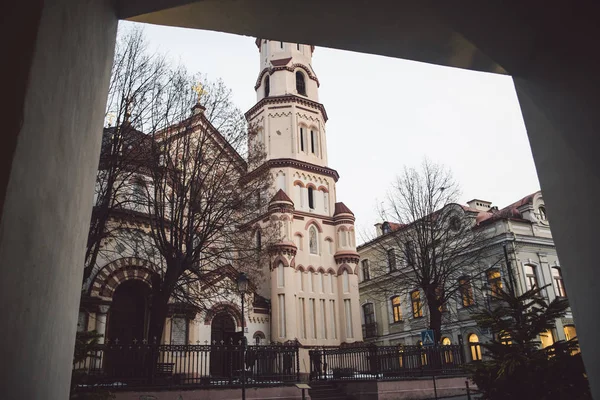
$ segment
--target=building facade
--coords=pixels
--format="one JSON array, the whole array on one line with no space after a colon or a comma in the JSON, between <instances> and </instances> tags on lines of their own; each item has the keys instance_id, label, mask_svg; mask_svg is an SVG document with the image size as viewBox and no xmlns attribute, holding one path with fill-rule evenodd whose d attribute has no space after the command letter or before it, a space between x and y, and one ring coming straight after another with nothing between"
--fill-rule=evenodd
<instances>
[{"instance_id":1,"label":"building facade","mask_svg":"<svg viewBox=\"0 0 600 400\"><path fill-rule=\"evenodd\" d=\"M258 39L261 71L256 83L257 103L245 114L249 124L249 150L265 152L264 162L251 166L244 165L246 178L251 179L266 169L273 177L273 187L259 199L259 216L251 222L257 246L261 247L261 232L271 224L279 225L281 241L269 246L269 261L255 267L263 271L264 280L251 282L252 290L247 294L243 320L239 294L228 290L220 290L214 301L201 310L172 301L162 338L148 338L149 295L153 275L161 273L163 262L155 249L148 245L150 227L143 215L150 211L133 202L111 213L111 223L124 231L123 236L106 238L102 244L103 249L90 276L83 284L78 330L95 330L105 336L99 341L112 340L129 341L156 340L166 344L202 344L238 341L243 334L249 343L264 344L297 340L304 346L336 345L362 340L357 270L358 260L354 232L354 215L343 203L337 202L335 189L338 173L327 165L326 125L327 115L323 106L318 101L318 80L311 63L314 46ZM234 287L238 272L230 265L223 265L207 272L201 280L215 285L226 280ZM226 146L224 139L212 126L198 104L193 113L198 130L214 136L214 146ZM134 197L140 180L147 179L142 169L128 177L120 186L125 199ZM241 156L231 153L231 163L240 163Z\"/></svg>"},{"instance_id":2,"label":"building facade","mask_svg":"<svg viewBox=\"0 0 600 400\"><path fill-rule=\"evenodd\" d=\"M474 271L470 277L467 268L456 284L460 288L445 306L442 319L441 344L451 344L464 343L468 361L481 359L482 353L478 343L488 341L491 333L479 329L472 317L472 313L479 308L489 306L493 298L493 290L508 279L507 258L514 277L517 293L522 293L530 288L548 286L542 291L548 302L557 297L568 297L562 277L562 268L553 241L542 194L538 191L502 209L492 206L491 202L474 199L461 208L463 212L472 216L475 229L483 230L490 239L488 246L489 266L484 272ZM421 331L429 328L428 312L422 301L423 297L418 289L409 293L387 293L384 297L378 288L380 279L399 279L393 272L383 276L374 275L373 271L383 271L372 264L381 261L374 246L404 227L391 223L376 224L377 238L358 247L361 263L359 269L361 312L365 341L389 345L415 345L421 342ZM565 317L556 321L556 329L540 336L541 345L546 346L557 340L569 340L577 335L570 310ZM508 251L504 257L504 245Z\"/></svg>"}]
</instances>

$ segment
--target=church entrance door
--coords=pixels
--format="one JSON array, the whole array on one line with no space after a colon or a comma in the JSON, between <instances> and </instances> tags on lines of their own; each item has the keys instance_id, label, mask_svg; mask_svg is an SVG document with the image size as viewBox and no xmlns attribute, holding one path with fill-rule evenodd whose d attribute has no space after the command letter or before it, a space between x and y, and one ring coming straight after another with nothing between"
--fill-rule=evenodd
<instances>
[{"instance_id":1,"label":"church entrance door","mask_svg":"<svg viewBox=\"0 0 600 400\"><path fill-rule=\"evenodd\" d=\"M235 332L235 322L231 315L225 312L220 312L213 318L211 326L211 342L213 350L210 357L210 370L212 378L233 378L234 372L241 368L241 359L238 353L239 347L238 341L242 339L242 333Z\"/></svg>"},{"instance_id":2,"label":"church entrance door","mask_svg":"<svg viewBox=\"0 0 600 400\"><path fill-rule=\"evenodd\" d=\"M143 372L143 360L132 352L126 351L130 345L136 343L141 344L146 337L147 329L148 300L150 293L150 288L143 282L136 280L130 280L122 283L116 288L110 310L107 329L107 337L114 346L114 350L106 354L105 364L107 371L116 376L135 376ZM119 349L118 345L122 345L124 349Z\"/></svg>"}]
</instances>

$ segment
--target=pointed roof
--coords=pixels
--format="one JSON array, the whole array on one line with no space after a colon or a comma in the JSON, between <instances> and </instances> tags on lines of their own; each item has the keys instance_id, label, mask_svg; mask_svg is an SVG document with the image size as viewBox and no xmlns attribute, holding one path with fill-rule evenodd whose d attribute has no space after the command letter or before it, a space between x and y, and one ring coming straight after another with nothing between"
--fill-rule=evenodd
<instances>
[{"instance_id":1,"label":"pointed roof","mask_svg":"<svg viewBox=\"0 0 600 400\"><path fill-rule=\"evenodd\" d=\"M334 216L340 214L349 214L354 215L352 211L342 202L336 202L335 205Z\"/></svg>"},{"instance_id":2,"label":"pointed roof","mask_svg":"<svg viewBox=\"0 0 600 400\"><path fill-rule=\"evenodd\" d=\"M273 197L270 201L270 203L277 202L287 202L293 204L293 202L289 197L283 190L284 189L279 189L279 190Z\"/></svg>"}]
</instances>

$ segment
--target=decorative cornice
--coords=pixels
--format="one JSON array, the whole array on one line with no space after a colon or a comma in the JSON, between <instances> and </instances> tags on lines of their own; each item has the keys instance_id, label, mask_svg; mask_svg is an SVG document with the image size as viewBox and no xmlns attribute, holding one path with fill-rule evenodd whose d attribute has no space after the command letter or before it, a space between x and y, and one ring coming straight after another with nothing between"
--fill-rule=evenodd
<instances>
[{"instance_id":1,"label":"decorative cornice","mask_svg":"<svg viewBox=\"0 0 600 400\"><path fill-rule=\"evenodd\" d=\"M278 71L286 71L293 72L299 68L305 71L309 79L315 81L318 87L320 87L320 83L317 77L312 70L312 69L300 63L295 63L291 65L287 65L291 59L285 59L282 61L288 60L288 62L282 65L274 65L271 67L266 67L260 72L255 84L254 89L257 90L261 85L264 77L268 72L269 76ZM281 61L279 60L272 60L275 61Z\"/></svg>"},{"instance_id":2,"label":"decorative cornice","mask_svg":"<svg viewBox=\"0 0 600 400\"><path fill-rule=\"evenodd\" d=\"M244 182L250 181L265 171L265 169L288 167L296 168L304 171L311 172L331 177L336 183L340 177L337 171L333 169L290 158L283 158L279 159L274 159L266 161L260 166L246 175L242 181Z\"/></svg>"},{"instance_id":3,"label":"decorative cornice","mask_svg":"<svg viewBox=\"0 0 600 400\"><path fill-rule=\"evenodd\" d=\"M290 242L281 242L273 244L269 247L269 252L272 256L277 255L283 255L293 257L297 254L297 246Z\"/></svg>"},{"instance_id":4,"label":"decorative cornice","mask_svg":"<svg viewBox=\"0 0 600 400\"><path fill-rule=\"evenodd\" d=\"M334 257L336 262L336 264L351 263L358 264L360 260L360 255L355 251L347 250L343 250L335 253Z\"/></svg>"},{"instance_id":5,"label":"decorative cornice","mask_svg":"<svg viewBox=\"0 0 600 400\"><path fill-rule=\"evenodd\" d=\"M325 122L327 122L328 118L325 108L322 104L300 96L288 94L280 96L266 97L262 99L257 103L249 110L245 114L246 119L250 121L255 113L265 105L268 104L279 104L289 102L303 105L308 107L312 107L321 111Z\"/></svg>"}]
</instances>

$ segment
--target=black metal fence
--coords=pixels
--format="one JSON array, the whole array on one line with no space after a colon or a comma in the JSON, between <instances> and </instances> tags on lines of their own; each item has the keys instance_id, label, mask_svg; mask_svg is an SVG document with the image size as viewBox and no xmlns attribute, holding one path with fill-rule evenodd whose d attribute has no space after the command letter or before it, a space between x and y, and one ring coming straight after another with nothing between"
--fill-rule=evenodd
<instances>
[{"instance_id":1,"label":"black metal fence","mask_svg":"<svg viewBox=\"0 0 600 400\"><path fill-rule=\"evenodd\" d=\"M195 345L105 344L94 347L86 361L74 364L75 391L93 390L97 388L122 388L204 386L233 386L242 384L243 367L245 367L246 384L250 386L273 385L299 381L299 349L297 345L263 345L259 346L227 345Z\"/></svg>"},{"instance_id":2,"label":"black metal fence","mask_svg":"<svg viewBox=\"0 0 600 400\"><path fill-rule=\"evenodd\" d=\"M464 353L461 345L451 345L430 347L412 346L389 346L363 345L362 346L316 349L309 352L311 363L310 380L354 380L391 379L405 377L460 374L463 370L464 360Z\"/></svg>"}]
</instances>

